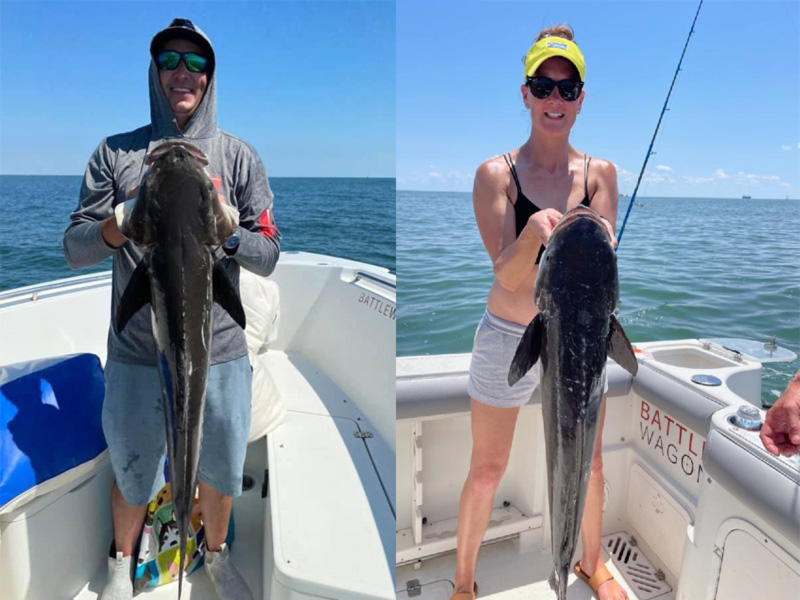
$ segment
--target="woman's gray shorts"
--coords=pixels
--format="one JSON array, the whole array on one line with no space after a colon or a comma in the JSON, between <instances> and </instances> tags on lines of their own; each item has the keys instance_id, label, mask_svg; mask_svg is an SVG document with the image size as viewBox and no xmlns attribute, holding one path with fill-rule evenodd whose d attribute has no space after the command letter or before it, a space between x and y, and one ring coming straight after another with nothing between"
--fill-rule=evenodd
<instances>
[{"instance_id":1,"label":"woman's gray shorts","mask_svg":"<svg viewBox=\"0 0 800 600\"><path fill-rule=\"evenodd\" d=\"M164 461L166 449L166 428L159 375L155 366L132 365L108 360L105 368L106 392L102 415L103 430L106 438L117 485L128 503L137 506L148 504L164 485ZM202 429L203 436L199 464L198 478L226 496L241 496L242 477L251 417L252 373L248 357L245 357L211 366L209 371Z\"/></svg>"},{"instance_id":2,"label":"woman's gray shorts","mask_svg":"<svg viewBox=\"0 0 800 600\"><path fill-rule=\"evenodd\" d=\"M508 372L518 345L526 327L500 318L490 313L487 308L478 326L474 340L467 391L472 398L486 405L502 408L513 408L523 406L533 398L539 399L540 395L539 389L541 362L537 361L530 371L512 387L508 385ZM604 395L609 389L604 369Z\"/></svg>"}]
</instances>

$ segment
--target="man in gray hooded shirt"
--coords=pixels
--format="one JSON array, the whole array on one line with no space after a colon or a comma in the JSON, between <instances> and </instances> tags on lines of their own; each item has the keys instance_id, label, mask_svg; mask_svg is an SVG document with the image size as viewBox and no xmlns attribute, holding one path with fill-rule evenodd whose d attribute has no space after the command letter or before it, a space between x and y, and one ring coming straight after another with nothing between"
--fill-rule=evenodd
<instances>
[{"instance_id":1,"label":"man in gray hooded shirt","mask_svg":"<svg viewBox=\"0 0 800 600\"><path fill-rule=\"evenodd\" d=\"M274 225L271 208L273 196L261 160L251 146L218 128L216 118L215 54L207 36L189 20L176 19L152 39L149 78L151 123L145 127L104 139L90 158L82 185L79 204L64 235L65 258L72 268L90 267L113 254L112 318L129 280L145 251L126 239L118 229L113 211L138 186L145 171L145 156L166 140L187 140L210 158L207 168L225 201L238 210L240 226L217 253L237 289L240 265L264 277L273 271L279 256L280 233ZM160 390L149 310L139 310L121 334L109 328L103 425L116 479L112 494L114 542L109 560L109 580L100 600L131 599L130 558L151 498L163 487L164 419L159 412ZM206 532L206 570L221 598L252 598L245 583L228 559L226 539L233 497L241 494L241 481L250 420L250 369L244 332L220 306L214 304L212 320L213 340L199 471L200 505ZM158 55L167 49L181 55L176 67Z\"/></svg>"}]
</instances>

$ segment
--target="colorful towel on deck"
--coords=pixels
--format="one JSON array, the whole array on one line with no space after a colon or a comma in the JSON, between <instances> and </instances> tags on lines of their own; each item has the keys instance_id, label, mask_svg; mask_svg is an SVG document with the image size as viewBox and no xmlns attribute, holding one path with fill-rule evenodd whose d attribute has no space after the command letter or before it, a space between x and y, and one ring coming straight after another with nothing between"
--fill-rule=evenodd
<instances>
[{"instance_id":1,"label":"colorful towel on deck","mask_svg":"<svg viewBox=\"0 0 800 600\"><path fill-rule=\"evenodd\" d=\"M141 539L134 582L134 590L138 591L146 587L155 587L178 579L180 544L179 532L173 511L170 484L168 482L149 504ZM185 575L190 574L202 564L205 550L205 536L201 521L197 512L193 510L190 520L190 525L187 537L185 563ZM198 500L195 496L194 507L197 508Z\"/></svg>"}]
</instances>

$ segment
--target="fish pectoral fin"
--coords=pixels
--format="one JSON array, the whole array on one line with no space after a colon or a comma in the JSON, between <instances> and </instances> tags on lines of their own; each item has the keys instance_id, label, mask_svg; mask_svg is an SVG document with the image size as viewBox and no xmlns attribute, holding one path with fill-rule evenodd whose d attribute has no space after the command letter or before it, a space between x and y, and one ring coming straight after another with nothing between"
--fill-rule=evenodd
<instances>
[{"instance_id":1,"label":"fish pectoral fin","mask_svg":"<svg viewBox=\"0 0 800 600\"><path fill-rule=\"evenodd\" d=\"M246 326L246 320L244 311L239 296L229 278L221 262L216 261L213 268L213 298L234 320L244 330Z\"/></svg>"},{"instance_id":2,"label":"fish pectoral fin","mask_svg":"<svg viewBox=\"0 0 800 600\"><path fill-rule=\"evenodd\" d=\"M142 259L139 263L131 276L118 306L115 323L116 332L121 333L130 319L135 314L143 307L147 304L151 302L151 295L150 280L146 262L146 259Z\"/></svg>"},{"instance_id":3,"label":"fish pectoral fin","mask_svg":"<svg viewBox=\"0 0 800 600\"><path fill-rule=\"evenodd\" d=\"M607 340L607 355L611 358L632 375L635 376L638 371L638 365L631 344L626 335L622 327L613 314L610 318L609 334Z\"/></svg>"},{"instance_id":4,"label":"fish pectoral fin","mask_svg":"<svg viewBox=\"0 0 800 600\"><path fill-rule=\"evenodd\" d=\"M539 312L534 318L526 329L520 341L511 364L508 375L508 381L510 387L516 384L533 366L539 358L541 346L543 325L541 314Z\"/></svg>"}]
</instances>

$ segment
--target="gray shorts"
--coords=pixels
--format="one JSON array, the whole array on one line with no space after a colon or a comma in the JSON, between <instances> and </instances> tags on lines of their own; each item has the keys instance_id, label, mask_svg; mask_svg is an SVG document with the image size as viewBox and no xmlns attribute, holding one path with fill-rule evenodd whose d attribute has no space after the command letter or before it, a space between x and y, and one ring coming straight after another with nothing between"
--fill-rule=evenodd
<instances>
[{"instance_id":1,"label":"gray shorts","mask_svg":"<svg viewBox=\"0 0 800 600\"><path fill-rule=\"evenodd\" d=\"M102 423L117 484L125 499L131 505L140 506L149 503L164 485L164 461L166 450L166 427L161 395L161 386L156 366L129 365L108 359L105 369L106 392L102 415ZM244 356L235 360L211 366L208 378L202 429L203 433L198 478L224 495L241 496L242 477L251 417L251 389L252 373L248 357Z\"/></svg>"},{"instance_id":2,"label":"gray shorts","mask_svg":"<svg viewBox=\"0 0 800 600\"><path fill-rule=\"evenodd\" d=\"M473 346L467 390L471 398L490 406L502 408L513 408L523 406L533 399L540 400L541 361L537 361L527 374L512 387L508 385L508 372L518 345L525 330L525 326L502 319L491 313L487 309L478 325ZM608 385L604 370L603 376L604 394L608 391Z\"/></svg>"}]
</instances>

